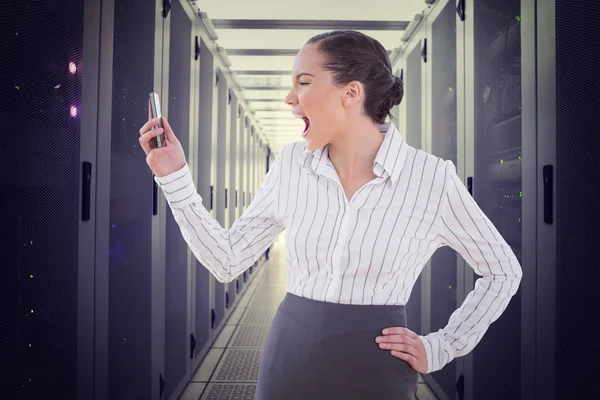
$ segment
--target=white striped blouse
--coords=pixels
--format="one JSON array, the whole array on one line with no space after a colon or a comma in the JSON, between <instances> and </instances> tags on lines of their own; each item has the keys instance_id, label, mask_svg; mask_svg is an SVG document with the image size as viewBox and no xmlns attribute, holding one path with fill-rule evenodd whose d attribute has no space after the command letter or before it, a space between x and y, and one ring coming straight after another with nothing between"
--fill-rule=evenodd
<instances>
[{"instance_id":1,"label":"white striped blouse","mask_svg":"<svg viewBox=\"0 0 600 400\"><path fill-rule=\"evenodd\" d=\"M438 370L455 358L469 353L481 339L490 324L500 316L517 290L522 276L521 266L510 247L478 206L457 175L454 164L408 145L392 123L380 126L384 139L372 167L376 178L359 189L348 202L335 169L328 156L328 146L312 151L306 150L304 142L291 143L282 148L247 209L228 231L223 229L202 204L187 164L180 170L155 180L162 189L185 239L197 259L221 282L231 282L252 265L285 229L288 272L287 291L306 298L335 303L381 305L405 305L420 273L437 248L449 246L458 252L481 278L477 280L474 288L443 329L421 337L427 353L428 373Z\"/></svg>"}]
</instances>

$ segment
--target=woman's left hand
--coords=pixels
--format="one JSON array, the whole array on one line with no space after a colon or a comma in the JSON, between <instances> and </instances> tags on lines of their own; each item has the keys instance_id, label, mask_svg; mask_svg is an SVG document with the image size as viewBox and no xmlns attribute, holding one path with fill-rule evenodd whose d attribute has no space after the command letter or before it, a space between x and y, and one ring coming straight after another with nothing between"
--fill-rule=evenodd
<instances>
[{"instance_id":1,"label":"woman's left hand","mask_svg":"<svg viewBox=\"0 0 600 400\"><path fill-rule=\"evenodd\" d=\"M387 328L382 331L383 335L376 338L376 342L379 343L379 347L384 350L390 350L392 355L405 361L415 370L421 373L427 372L428 365L425 347L417 334L406 328L400 327Z\"/></svg>"}]
</instances>

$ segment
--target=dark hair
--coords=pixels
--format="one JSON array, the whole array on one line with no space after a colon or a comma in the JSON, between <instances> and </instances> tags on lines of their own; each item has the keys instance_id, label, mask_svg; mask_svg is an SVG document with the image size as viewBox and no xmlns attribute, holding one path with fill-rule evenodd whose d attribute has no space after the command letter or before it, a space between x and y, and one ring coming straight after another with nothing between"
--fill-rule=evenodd
<instances>
[{"instance_id":1,"label":"dark hair","mask_svg":"<svg viewBox=\"0 0 600 400\"><path fill-rule=\"evenodd\" d=\"M332 72L335 85L344 85L352 81L360 81L365 89L365 95L364 108L367 115L376 123L384 123L387 116L393 117L389 112L393 106L400 104L404 93L402 80L392 73L390 60L387 52L380 42L360 32L351 30L336 30L317 35L308 40L307 44L318 44L318 50L325 56L324 69Z\"/></svg>"}]
</instances>

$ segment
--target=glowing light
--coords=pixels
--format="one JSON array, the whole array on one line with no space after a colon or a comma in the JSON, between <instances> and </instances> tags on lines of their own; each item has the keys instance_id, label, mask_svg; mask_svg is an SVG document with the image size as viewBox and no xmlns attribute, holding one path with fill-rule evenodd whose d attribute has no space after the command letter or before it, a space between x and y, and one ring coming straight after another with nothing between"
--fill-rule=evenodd
<instances>
[{"instance_id":1,"label":"glowing light","mask_svg":"<svg viewBox=\"0 0 600 400\"><path fill-rule=\"evenodd\" d=\"M77 70L77 68L74 62L70 62L69 65L69 71L71 74L75 74Z\"/></svg>"},{"instance_id":2,"label":"glowing light","mask_svg":"<svg viewBox=\"0 0 600 400\"><path fill-rule=\"evenodd\" d=\"M75 106L71 106L70 113L70 114L72 117L76 117L77 115L77 108Z\"/></svg>"},{"instance_id":3,"label":"glowing light","mask_svg":"<svg viewBox=\"0 0 600 400\"><path fill-rule=\"evenodd\" d=\"M61 84L57 84L54 88L56 89L60 88Z\"/></svg>"},{"instance_id":4,"label":"glowing light","mask_svg":"<svg viewBox=\"0 0 600 400\"><path fill-rule=\"evenodd\" d=\"M30 275L30 278L33 279L33 275Z\"/></svg>"}]
</instances>

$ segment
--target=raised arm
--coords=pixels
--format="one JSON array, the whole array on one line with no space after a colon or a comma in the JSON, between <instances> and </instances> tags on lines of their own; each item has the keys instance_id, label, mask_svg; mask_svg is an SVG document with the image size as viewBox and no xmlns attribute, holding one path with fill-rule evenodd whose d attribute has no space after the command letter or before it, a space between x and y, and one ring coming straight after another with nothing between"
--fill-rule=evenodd
<instances>
[{"instance_id":1,"label":"raised arm","mask_svg":"<svg viewBox=\"0 0 600 400\"><path fill-rule=\"evenodd\" d=\"M447 167L446 184L448 188L441 207L439 226L439 234L442 240L442 245L448 245L460 254L480 277L476 282L475 286L458 309L450 316L448 324L444 328L425 336L421 336L427 353L428 369L426 373L437 371L456 357L464 356L474 349L491 324L498 319L518 290L522 274L522 269L512 249L477 204L457 175L454 164L450 161L446 161Z\"/></svg>"},{"instance_id":2,"label":"raised arm","mask_svg":"<svg viewBox=\"0 0 600 400\"><path fill-rule=\"evenodd\" d=\"M197 192L187 164L181 169L169 175L154 178L163 191L182 234L195 256L215 277L219 282L226 283L233 281L254 263L274 241L284 228L283 224L275 218L273 213L278 199L281 162L278 156L263 181L251 203L241 217L235 221L230 230L224 229L210 214L202 204L202 198Z\"/></svg>"}]
</instances>

